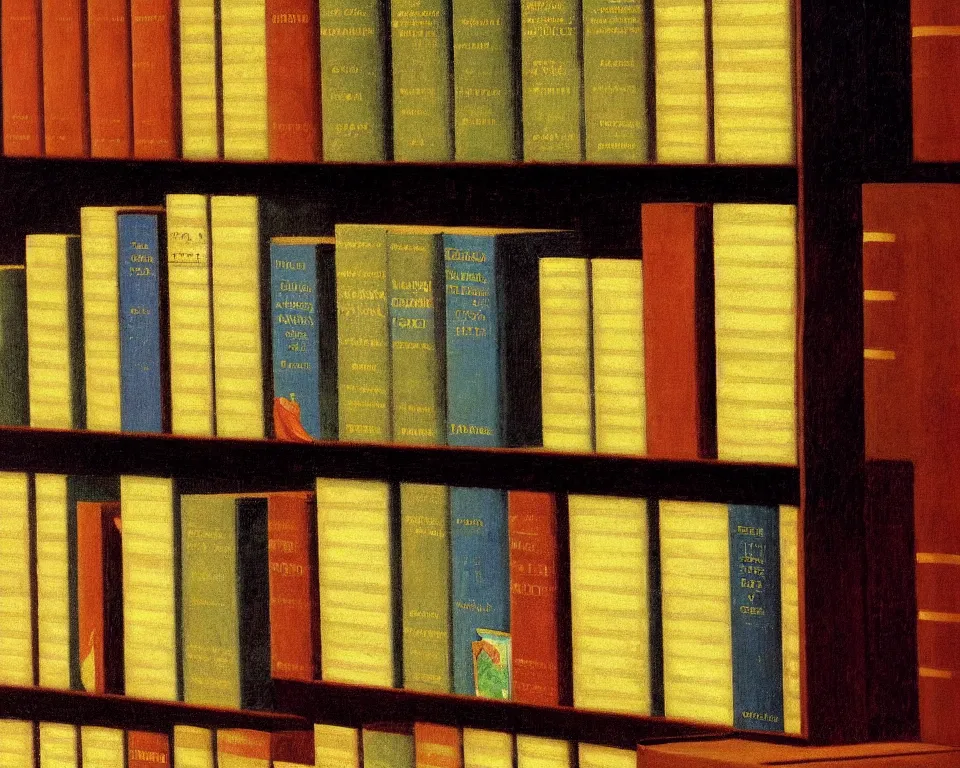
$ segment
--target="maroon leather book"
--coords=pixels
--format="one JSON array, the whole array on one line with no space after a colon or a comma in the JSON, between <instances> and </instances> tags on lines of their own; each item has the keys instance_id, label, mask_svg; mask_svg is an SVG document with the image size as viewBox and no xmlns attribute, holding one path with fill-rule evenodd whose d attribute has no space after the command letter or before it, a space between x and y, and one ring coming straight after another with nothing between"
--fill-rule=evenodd
<instances>
[{"instance_id":1,"label":"maroon leather book","mask_svg":"<svg viewBox=\"0 0 960 768\"><path fill-rule=\"evenodd\" d=\"M85 45L86 25L86 3L82 0L41 0L44 132L45 155L55 157L83 157L89 155L89 140L87 74L87 61Z\"/></svg>"},{"instance_id":2,"label":"maroon leather book","mask_svg":"<svg viewBox=\"0 0 960 768\"><path fill-rule=\"evenodd\" d=\"M0 7L0 78L3 84L2 114L3 122L3 153L7 156L37 157L43 155L43 139L41 73L40 0L6 0Z\"/></svg>"},{"instance_id":3,"label":"maroon leather book","mask_svg":"<svg viewBox=\"0 0 960 768\"><path fill-rule=\"evenodd\" d=\"M960 5L954 0L911 0L913 113L914 158L920 162L960 161Z\"/></svg>"},{"instance_id":4,"label":"maroon leather book","mask_svg":"<svg viewBox=\"0 0 960 768\"><path fill-rule=\"evenodd\" d=\"M89 75L89 109L91 156L98 158L126 158L132 156L130 25L130 0L87 0L87 43Z\"/></svg>"}]
</instances>

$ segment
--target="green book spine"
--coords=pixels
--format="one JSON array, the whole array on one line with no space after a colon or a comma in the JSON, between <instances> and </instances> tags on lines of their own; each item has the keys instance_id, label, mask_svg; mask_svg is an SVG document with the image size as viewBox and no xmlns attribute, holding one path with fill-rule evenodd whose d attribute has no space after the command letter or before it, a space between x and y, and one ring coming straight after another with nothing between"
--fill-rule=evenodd
<instances>
[{"instance_id":1,"label":"green book spine","mask_svg":"<svg viewBox=\"0 0 960 768\"><path fill-rule=\"evenodd\" d=\"M340 440L388 442L391 438L390 397L390 358L387 289L387 231L384 227L368 225L336 225L335 269L336 273L339 401L338 402Z\"/></svg>"},{"instance_id":2,"label":"green book spine","mask_svg":"<svg viewBox=\"0 0 960 768\"><path fill-rule=\"evenodd\" d=\"M520 149L517 95L519 91L515 41L516 17L512 0L453 0L453 41L455 156L458 161L514 161L520 159Z\"/></svg>"},{"instance_id":3,"label":"green book spine","mask_svg":"<svg viewBox=\"0 0 960 768\"><path fill-rule=\"evenodd\" d=\"M442 486L400 484L401 526L403 688L440 693L452 693L450 631L450 556L448 490Z\"/></svg>"},{"instance_id":4,"label":"green book spine","mask_svg":"<svg viewBox=\"0 0 960 768\"><path fill-rule=\"evenodd\" d=\"M0 403L0 426L27 426L29 422L28 394L27 325L25 268L21 266L0 267L0 389L3 393Z\"/></svg>"},{"instance_id":5,"label":"green book spine","mask_svg":"<svg viewBox=\"0 0 960 768\"><path fill-rule=\"evenodd\" d=\"M583 0L583 59L585 150L586 161L635 163L648 161L647 54L645 0Z\"/></svg>"},{"instance_id":6,"label":"green book spine","mask_svg":"<svg viewBox=\"0 0 960 768\"><path fill-rule=\"evenodd\" d=\"M443 262L442 235L391 231L388 235L388 289L391 353L393 438L396 442L416 444L441 444L445 442L445 360L443 290L445 285L442 270Z\"/></svg>"},{"instance_id":7,"label":"green book spine","mask_svg":"<svg viewBox=\"0 0 960 768\"><path fill-rule=\"evenodd\" d=\"M325 160L370 162L387 160L385 57L384 0L320 0L319 9L323 154Z\"/></svg>"},{"instance_id":8,"label":"green book spine","mask_svg":"<svg viewBox=\"0 0 960 768\"><path fill-rule=\"evenodd\" d=\"M412 734L379 730L364 729L362 733L362 744L363 764L364 768L414 768L415 762L414 738Z\"/></svg>"},{"instance_id":9,"label":"green book spine","mask_svg":"<svg viewBox=\"0 0 960 768\"><path fill-rule=\"evenodd\" d=\"M393 89L394 160L403 161L447 161L453 159L453 134L451 120L451 14L448 0L393 0L391 4L391 30Z\"/></svg>"},{"instance_id":10,"label":"green book spine","mask_svg":"<svg viewBox=\"0 0 960 768\"><path fill-rule=\"evenodd\" d=\"M582 160L582 91L580 39L580 3L576 0L522 0L521 11L523 158L528 161L576 162Z\"/></svg>"}]
</instances>

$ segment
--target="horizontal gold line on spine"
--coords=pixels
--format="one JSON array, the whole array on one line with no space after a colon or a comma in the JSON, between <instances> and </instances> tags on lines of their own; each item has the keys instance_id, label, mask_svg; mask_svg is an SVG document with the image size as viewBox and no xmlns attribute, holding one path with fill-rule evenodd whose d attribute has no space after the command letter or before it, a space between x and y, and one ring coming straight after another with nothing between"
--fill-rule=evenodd
<instances>
[{"instance_id":1,"label":"horizontal gold line on spine","mask_svg":"<svg viewBox=\"0 0 960 768\"><path fill-rule=\"evenodd\" d=\"M960 613L937 612L931 611L924 611L922 610L918 612L918 620L939 623L960 623Z\"/></svg>"},{"instance_id":2,"label":"horizontal gold line on spine","mask_svg":"<svg viewBox=\"0 0 960 768\"><path fill-rule=\"evenodd\" d=\"M875 349L864 349L864 360L885 361L893 361L897 358L895 352L891 350Z\"/></svg>"},{"instance_id":3,"label":"horizontal gold line on spine","mask_svg":"<svg viewBox=\"0 0 960 768\"><path fill-rule=\"evenodd\" d=\"M951 37L960 36L960 26L916 26L912 28L912 37L916 38L921 37L934 37L947 36Z\"/></svg>"},{"instance_id":4,"label":"horizontal gold line on spine","mask_svg":"<svg viewBox=\"0 0 960 768\"><path fill-rule=\"evenodd\" d=\"M925 667L920 666L919 669L919 676L923 678L946 679L952 679L956 676L954 671Z\"/></svg>"},{"instance_id":5,"label":"horizontal gold line on spine","mask_svg":"<svg viewBox=\"0 0 960 768\"><path fill-rule=\"evenodd\" d=\"M918 564L935 564L960 566L960 555L937 553L925 553L921 552L916 554L916 560Z\"/></svg>"},{"instance_id":6,"label":"horizontal gold line on spine","mask_svg":"<svg viewBox=\"0 0 960 768\"><path fill-rule=\"evenodd\" d=\"M896 243L896 234L892 233L872 231L865 231L863 234L863 243Z\"/></svg>"},{"instance_id":7,"label":"horizontal gold line on spine","mask_svg":"<svg viewBox=\"0 0 960 768\"><path fill-rule=\"evenodd\" d=\"M864 290L864 301L871 302L893 302L897 300L897 293L893 291L875 290Z\"/></svg>"}]
</instances>

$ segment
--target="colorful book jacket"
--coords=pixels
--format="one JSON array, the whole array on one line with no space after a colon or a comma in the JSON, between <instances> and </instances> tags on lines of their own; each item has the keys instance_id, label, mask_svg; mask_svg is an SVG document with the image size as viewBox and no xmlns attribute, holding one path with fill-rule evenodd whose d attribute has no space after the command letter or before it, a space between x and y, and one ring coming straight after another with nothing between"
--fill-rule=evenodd
<instances>
[{"instance_id":1,"label":"colorful book jacket","mask_svg":"<svg viewBox=\"0 0 960 768\"><path fill-rule=\"evenodd\" d=\"M33 604L33 570L31 553L33 536L33 517L30 501L30 477L25 473L0 473L0 518L4 522L0 529L0 581L3 585L4 600L0 604L0 684L29 686L34 684L34 629L36 620ZM5 734L0 737L0 744L4 744Z\"/></svg>"},{"instance_id":2,"label":"colorful book jacket","mask_svg":"<svg viewBox=\"0 0 960 768\"><path fill-rule=\"evenodd\" d=\"M127 759L126 768L154 768L171 764L171 752L168 734L164 733L141 731L127 731Z\"/></svg>"},{"instance_id":3,"label":"colorful book jacket","mask_svg":"<svg viewBox=\"0 0 960 768\"><path fill-rule=\"evenodd\" d=\"M25 266L0 266L0 390L4 393L0 401L0 424L7 426L27 426L29 422L27 320L26 275Z\"/></svg>"},{"instance_id":4,"label":"colorful book jacket","mask_svg":"<svg viewBox=\"0 0 960 768\"><path fill-rule=\"evenodd\" d=\"M132 156L133 143L132 126L130 3L125 0L86 0L86 35L88 74L90 152L93 158L124 158Z\"/></svg>"},{"instance_id":5,"label":"colorful book jacket","mask_svg":"<svg viewBox=\"0 0 960 768\"><path fill-rule=\"evenodd\" d=\"M42 108L41 41L40 4L33 0L11 0L0 7L0 78L4 85L2 112L3 152L5 156L40 157L44 151Z\"/></svg>"},{"instance_id":6,"label":"colorful book jacket","mask_svg":"<svg viewBox=\"0 0 960 768\"><path fill-rule=\"evenodd\" d=\"M960 8L949 0L910 0L912 90L913 158L919 162L955 162L960 160L960 49Z\"/></svg>"},{"instance_id":7,"label":"colorful book jacket","mask_svg":"<svg viewBox=\"0 0 960 768\"><path fill-rule=\"evenodd\" d=\"M136 159L174 159L180 157L180 104L178 64L175 46L178 35L177 27L178 7L174 0L130 0L132 76L133 154Z\"/></svg>"}]
</instances>

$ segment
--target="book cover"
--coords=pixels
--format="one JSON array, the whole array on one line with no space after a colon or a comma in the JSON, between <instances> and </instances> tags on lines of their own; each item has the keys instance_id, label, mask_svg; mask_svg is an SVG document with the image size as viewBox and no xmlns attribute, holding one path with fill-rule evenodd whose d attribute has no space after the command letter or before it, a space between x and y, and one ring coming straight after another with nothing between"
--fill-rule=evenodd
<instances>
[{"instance_id":1,"label":"book cover","mask_svg":"<svg viewBox=\"0 0 960 768\"><path fill-rule=\"evenodd\" d=\"M133 156L138 159L174 159L180 156L180 119L179 66L176 44L178 36L178 4L170 0L130 0L130 27L131 31Z\"/></svg>"},{"instance_id":2,"label":"book cover","mask_svg":"<svg viewBox=\"0 0 960 768\"><path fill-rule=\"evenodd\" d=\"M314 733L310 731L280 731L270 733L272 768L293 768L293 766L315 766L315 756Z\"/></svg>"},{"instance_id":3,"label":"book cover","mask_svg":"<svg viewBox=\"0 0 960 768\"><path fill-rule=\"evenodd\" d=\"M415 768L415 744L412 730L408 725L378 724L364 727L362 731L363 768Z\"/></svg>"},{"instance_id":4,"label":"book cover","mask_svg":"<svg viewBox=\"0 0 960 768\"><path fill-rule=\"evenodd\" d=\"M516 739L516 762L517 768L570 768L574 763L574 745L566 741L522 734L517 734Z\"/></svg>"},{"instance_id":5,"label":"book cover","mask_svg":"<svg viewBox=\"0 0 960 768\"><path fill-rule=\"evenodd\" d=\"M4 393L0 401L0 424L7 426L27 426L29 421L27 318L26 271L24 265L0 265L0 389Z\"/></svg>"},{"instance_id":6,"label":"book cover","mask_svg":"<svg viewBox=\"0 0 960 768\"><path fill-rule=\"evenodd\" d=\"M920 162L948 162L960 160L960 109L956 106L960 100L960 36L956 31L960 23L960 8L948 0L911 0L910 4L913 150L913 159Z\"/></svg>"},{"instance_id":7,"label":"book cover","mask_svg":"<svg viewBox=\"0 0 960 768\"><path fill-rule=\"evenodd\" d=\"M124 741L124 733L123 729L80 725L81 765L87 768L126 768Z\"/></svg>"},{"instance_id":8,"label":"book cover","mask_svg":"<svg viewBox=\"0 0 960 768\"><path fill-rule=\"evenodd\" d=\"M35 743L34 739L36 726L33 722L5 719L0 721L0 765L4 768L20 768L24 765L36 765L35 758Z\"/></svg>"},{"instance_id":9,"label":"book cover","mask_svg":"<svg viewBox=\"0 0 960 768\"><path fill-rule=\"evenodd\" d=\"M84 51L86 8L85 0L41 0L41 28L43 87L44 155L52 157L84 157L90 154L87 65L87 58Z\"/></svg>"},{"instance_id":10,"label":"book cover","mask_svg":"<svg viewBox=\"0 0 960 768\"><path fill-rule=\"evenodd\" d=\"M220 105L221 97L220 81L218 74L219 22L219 0L181 0L179 4L179 48L182 148L183 158L193 160L214 160L223 155L221 113Z\"/></svg>"},{"instance_id":11,"label":"book cover","mask_svg":"<svg viewBox=\"0 0 960 768\"><path fill-rule=\"evenodd\" d=\"M799 577L799 508L784 505L779 507L780 524L779 529L781 625L781 640L782 648L784 731L789 734L800 734L802 729L801 666L800 584Z\"/></svg>"},{"instance_id":12,"label":"book cover","mask_svg":"<svg viewBox=\"0 0 960 768\"><path fill-rule=\"evenodd\" d=\"M217 729L216 734L216 764L218 768L270 768L271 760L271 733L249 729Z\"/></svg>"},{"instance_id":13,"label":"book cover","mask_svg":"<svg viewBox=\"0 0 960 768\"><path fill-rule=\"evenodd\" d=\"M31 509L29 476L24 473L0 473L0 520L4 521L0 529L0 581L3 585L3 600L0 604L0 682L7 685L31 686L35 683L34 639L35 616L33 606L33 563L31 553L35 517ZM5 734L0 737L0 745L4 744Z\"/></svg>"},{"instance_id":14,"label":"book cover","mask_svg":"<svg viewBox=\"0 0 960 768\"><path fill-rule=\"evenodd\" d=\"M2 112L3 154L7 156L39 157L43 155L44 147L42 104L41 35L40 1L36 0L11 0L0 7L0 78L4 85Z\"/></svg>"},{"instance_id":15,"label":"book cover","mask_svg":"<svg viewBox=\"0 0 960 768\"><path fill-rule=\"evenodd\" d=\"M462 734L464 768L513 768L514 739L512 734L503 732L468 728L464 728Z\"/></svg>"},{"instance_id":16,"label":"book cover","mask_svg":"<svg viewBox=\"0 0 960 768\"><path fill-rule=\"evenodd\" d=\"M314 729L315 761L316 768L361 768L360 749L360 731L355 728L322 724L315 724Z\"/></svg>"},{"instance_id":17,"label":"book cover","mask_svg":"<svg viewBox=\"0 0 960 768\"><path fill-rule=\"evenodd\" d=\"M262 161L269 158L266 30L267 24L265 0L220 0L219 6L221 106L222 112L223 156L228 160Z\"/></svg>"},{"instance_id":18,"label":"book cover","mask_svg":"<svg viewBox=\"0 0 960 768\"><path fill-rule=\"evenodd\" d=\"M171 765L171 753L168 733L163 733L129 730L126 735L127 747L127 758L126 768L152 768L157 765Z\"/></svg>"},{"instance_id":19,"label":"book cover","mask_svg":"<svg viewBox=\"0 0 960 768\"><path fill-rule=\"evenodd\" d=\"M130 0L86 0L86 35L88 74L90 152L93 158L124 158L132 156L133 148L131 74Z\"/></svg>"},{"instance_id":20,"label":"book cover","mask_svg":"<svg viewBox=\"0 0 960 768\"><path fill-rule=\"evenodd\" d=\"M427 723L417 722L414 726L415 756L415 768L463 768L462 737L460 728Z\"/></svg>"},{"instance_id":21,"label":"book cover","mask_svg":"<svg viewBox=\"0 0 960 768\"><path fill-rule=\"evenodd\" d=\"M79 745L77 726L67 724L40 722L38 726L38 755L40 768L79 768L80 764Z\"/></svg>"},{"instance_id":22,"label":"book cover","mask_svg":"<svg viewBox=\"0 0 960 768\"><path fill-rule=\"evenodd\" d=\"M215 747L214 732L209 729L195 726L175 725L172 730L173 740L173 756L174 764L180 768L215 768Z\"/></svg>"}]
</instances>

